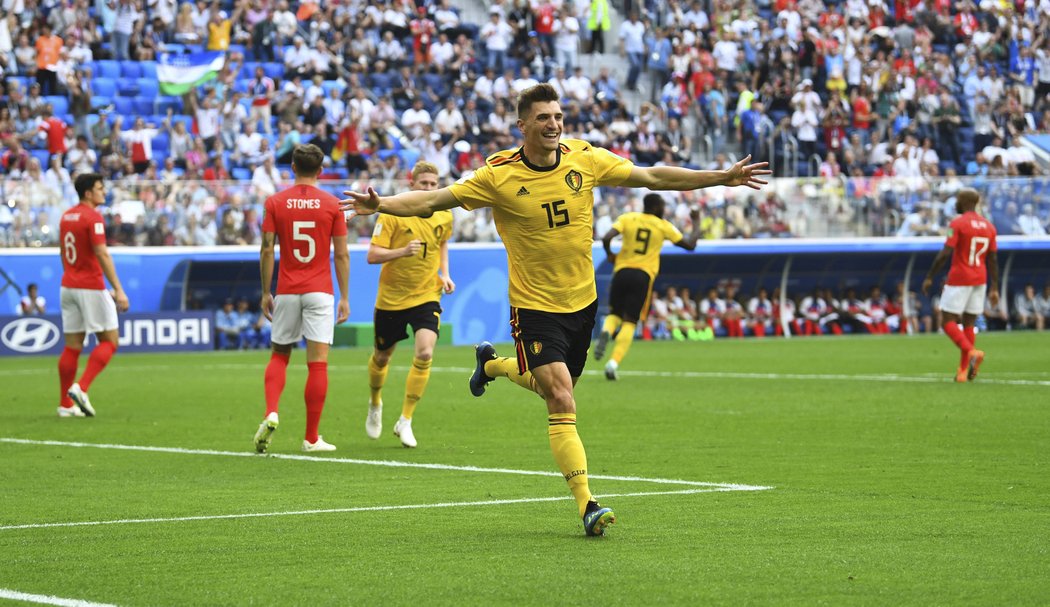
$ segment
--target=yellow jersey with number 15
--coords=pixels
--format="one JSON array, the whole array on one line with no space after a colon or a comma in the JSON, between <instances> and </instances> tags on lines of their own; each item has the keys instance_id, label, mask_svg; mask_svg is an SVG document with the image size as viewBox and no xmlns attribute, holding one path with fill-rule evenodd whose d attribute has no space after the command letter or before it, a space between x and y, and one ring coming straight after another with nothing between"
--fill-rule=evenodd
<instances>
[{"instance_id":1,"label":"yellow jersey with number 15","mask_svg":"<svg viewBox=\"0 0 1050 607\"><path fill-rule=\"evenodd\" d=\"M382 310L403 310L430 302L440 301L442 284L439 278L441 245L451 237L453 225L453 217L451 211L439 211L428 217L399 217L388 215L379 215L372 235L371 244L388 249L397 249L405 247L413 240L421 240L422 247L415 255L399 258L382 264L375 307Z\"/></svg>"},{"instance_id":2,"label":"yellow jersey with number 15","mask_svg":"<svg viewBox=\"0 0 1050 607\"><path fill-rule=\"evenodd\" d=\"M621 234L622 244L614 265L614 273L624 268L633 268L645 271L654 280L659 271L661 247L665 239L675 244L682 240L683 234L669 221L649 213L629 212L619 216L612 226Z\"/></svg>"},{"instance_id":3,"label":"yellow jersey with number 15","mask_svg":"<svg viewBox=\"0 0 1050 607\"><path fill-rule=\"evenodd\" d=\"M448 187L461 206L469 210L492 206L495 225L508 254L509 298L512 307L560 313L576 312L591 304L597 298L592 257L593 231L593 188L604 185L617 186L627 179L633 167L630 161L582 140L566 139L560 143L555 163L548 167L537 167L526 158L522 148L500 152L491 156L472 176Z\"/></svg>"}]
</instances>

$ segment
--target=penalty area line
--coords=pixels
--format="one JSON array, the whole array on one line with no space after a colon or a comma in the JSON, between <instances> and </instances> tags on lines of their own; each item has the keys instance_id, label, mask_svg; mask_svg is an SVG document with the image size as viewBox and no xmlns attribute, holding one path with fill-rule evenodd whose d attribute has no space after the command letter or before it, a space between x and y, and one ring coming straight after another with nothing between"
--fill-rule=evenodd
<instances>
[{"instance_id":1,"label":"penalty area line","mask_svg":"<svg viewBox=\"0 0 1050 607\"><path fill-rule=\"evenodd\" d=\"M0 588L0 599L4 599L38 604L51 605L63 607L116 607L115 605L104 603L93 602L84 600L64 598L55 596L25 593L13 590Z\"/></svg>"},{"instance_id":2,"label":"penalty area line","mask_svg":"<svg viewBox=\"0 0 1050 607\"><path fill-rule=\"evenodd\" d=\"M572 496L556 496L512 499L416 504L386 505L255 513L246 513L153 518L23 524L0 526L0 531L69 527L77 527L134 524L187 522L236 519L299 516L344 513L373 512L449 508L463 508L563 501L573 500ZM601 494L601 499L678 495L685 495L737 491L737 489L718 487L663 491ZM68 603L72 605L97 605L94 603Z\"/></svg>"},{"instance_id":3,"label":"penalty area line","mask_svg":"<svg viewBox=\"0 0 1050 607\"><path fill-rule=\"evenodd\" d=\"M371 460L276 453L263 456L247 451L229 451L133 445L37 440L6 437L0 437L0 443L17 444L35 446L49 446L102 449L176 454L250 458L262 458L385 467L408 468L476 473L488 473L530 476L563 477L559 472L495 468L386 460ZM601 475L589 475L589 479L703 487L732 491L753 491L770 489L773 487L728 483L723 483L629 476Z\"/></svg>"}]
</instances>

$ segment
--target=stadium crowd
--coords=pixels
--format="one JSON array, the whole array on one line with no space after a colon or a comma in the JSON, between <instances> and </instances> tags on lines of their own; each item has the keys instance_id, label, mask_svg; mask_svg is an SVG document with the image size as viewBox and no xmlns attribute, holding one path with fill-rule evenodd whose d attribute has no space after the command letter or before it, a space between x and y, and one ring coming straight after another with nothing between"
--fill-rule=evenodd
<instances>
[{"instance_id":1,"label":"stadium crowd","mask_svg":"<svg viewBox=\"0 0 1050 607\"><path fill-rule=\"evenodd\" d=\"M690 207L700 206L706 238L939 233L951 215L952 195L964 182L982 189L1001 234L1045 234L1050 220L1050 188L1021 137L1050 130L1050 1L862 0L654 0L617 6L625 17L617 32L612 30L608 0L506 0L491 3L485 23L467 23L449 0L354 0L346 2L119 0L4 0L0 31L0 69L4 73L0 115L0 160L4 205L0 205L0 246L52 246L59 212L74 201L72 176L93 169L112 179L111 245L254 244L258 241L262 200L289 180L288 157L296 142L319 144L332 161L323 174L334 191L371 184L384 193L404 188L406 171L421 157L453 179L481 163L489 153L516 145L515 95L534 83L547 80L563 93L566 136L588 139L638 163L725 166L735 151L772 162L779 175L820 177L810 182L780 182L771 197L716 191L675 197L675 222L686 230ZM215 78L179 96L162 95L156 67L165 54L221 50L227 59ZM596 230L640 204L640 192L605 191L595 206ZM457 241L496 240L490 215L478 213L457 222ZM628 63L626 78L581 57L587 52L620 52ZM632 113L626 90L644 99ZM354 227L367 240L372 227L364 220Z\"/></svg>"}]
</instances>

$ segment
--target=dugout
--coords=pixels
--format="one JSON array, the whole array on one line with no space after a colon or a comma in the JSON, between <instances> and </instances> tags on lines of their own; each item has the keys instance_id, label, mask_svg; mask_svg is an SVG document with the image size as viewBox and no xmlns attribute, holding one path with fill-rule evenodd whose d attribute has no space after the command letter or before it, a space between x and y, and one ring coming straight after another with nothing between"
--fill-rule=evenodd
<instances>
[{"instance_id":1,"label":"dugout","mask_svg":"<svg viewBox=\"0 0 1050 607\"><path fill-rule=\"evenodd\" d=\"M837 294L848 288L855 288L859 297L864 298L872 286L879 286L885 294L892 295L898 282L905 281L911 290L918 292L927 269L943 246L943 238L863 238L859 239L810 239L701 241L692 253L673 246L664 246L661 257L661 271L653 287L659 292L669 286L689 288L695 297L702 297L709 288L723 286L729 281L738 282L740 302L745 304L761 286L771 294L776 287L798 301L816 287L830 288ZM1050 281L1050 239L1009 236L998 238L1001 295L1011 298L1029 281L1039 289ZM598 285L600 314L606 311L612 267L604 258L604 252L596 251Z\"/></svg>"}]
</instances>

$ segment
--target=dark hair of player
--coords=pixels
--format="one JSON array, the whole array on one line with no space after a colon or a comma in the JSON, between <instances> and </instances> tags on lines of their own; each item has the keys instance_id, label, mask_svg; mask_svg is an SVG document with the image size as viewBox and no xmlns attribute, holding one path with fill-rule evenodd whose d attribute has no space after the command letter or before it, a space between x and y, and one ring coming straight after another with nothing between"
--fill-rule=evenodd
<instances>
[{"instance_id":1,"label":"dark hair of player","mask_svg":"<svg viewBox=\"0 0 1050 607\"><path fill-rule=\"evenodd\" d=\"M643 199L643 212L663 217L665 203L664 199L659 194L649 193Z\"/></svg>"},{"instance_id":2,"label":"dark hair of player","mask_svg":"<svg viewBox=\"0 0 1050 607\"><path fill-rule=\"evenodd\" d=\"M319 147L313 144L302 144L296 146L293 151L292 158L292 165L294 174L305 177L313 177L320 173L324 160L324 153Z\"/></svg>"},{"instance_id":3,"label":"dark hair of player","mask_svg":"<svg viewBox=\"0 0 1050 607\"><path fill-rule=\"evenodd\" d=\"M519 98L517 109L518 119L525 119L528 115L533 103L559 101L560 97L557 91L551 84L544 83L533 86L522 92Z\"/></svg>"},{"instance_id":4,"label":"dark hair of player","mask_svg":"<svg viewBox=\"0 0 1050 607\"><path fill-rule=\"evenodd\" d=\"M103 176L97 173L84 173L77 176L74 183L74 187L77 194L80 199L84 199L88 193L92 191L96 183L105 181L104 180Z\"/></svg>"}]
</instances>

